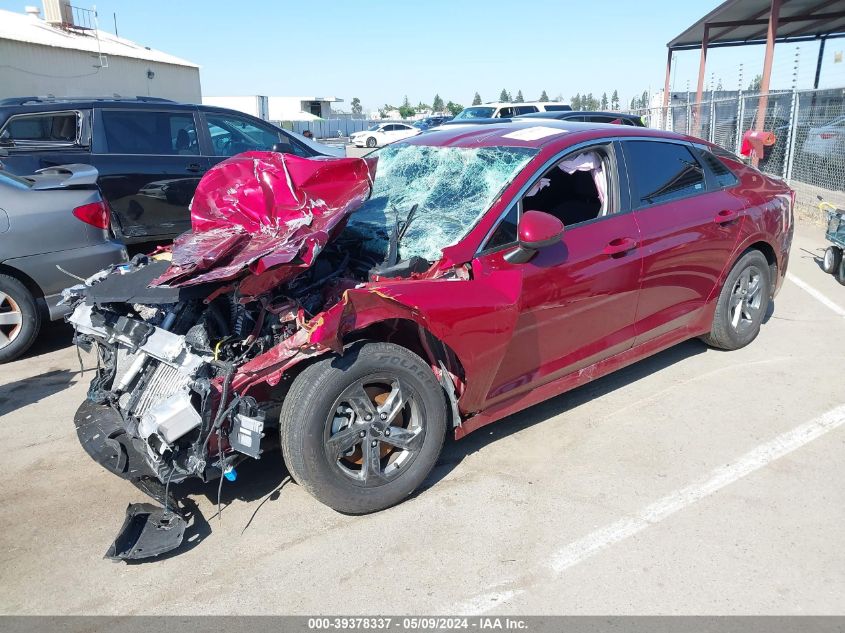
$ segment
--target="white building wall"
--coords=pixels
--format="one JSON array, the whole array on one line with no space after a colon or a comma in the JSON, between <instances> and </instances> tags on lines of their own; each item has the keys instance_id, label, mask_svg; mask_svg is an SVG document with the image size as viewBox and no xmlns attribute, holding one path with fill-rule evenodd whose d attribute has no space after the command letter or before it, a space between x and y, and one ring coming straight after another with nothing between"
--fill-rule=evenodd
<instances>
[{"instance_id":1,"label":"white building wall","mask_svg":"<svg viewBox=\"0 0 845 633\"><path fill-rule=\"evenodd\" d=\"M0 98L12 97L53 95L58 96L149 96L166 98L189 103L199 103L201 99L199 68L109 55L107 59L109 68L96 68L98 57L92 53L10 40L0 39ZM152 79L148 79L148 70L155 74Z\"/></svg>"},{"instance_id":2,"label":"white building wall","mask_svg":"<svg viewBox=\"0 0 845 633\"><path fill-rule=\"evenodd\" d=\"M208 105L230 109L245 113L256 117L263 118L262 115L262 101L266 101L267 97L257 96L203 96L202 101L203 105Z\"/></svg>"}]
</instances>

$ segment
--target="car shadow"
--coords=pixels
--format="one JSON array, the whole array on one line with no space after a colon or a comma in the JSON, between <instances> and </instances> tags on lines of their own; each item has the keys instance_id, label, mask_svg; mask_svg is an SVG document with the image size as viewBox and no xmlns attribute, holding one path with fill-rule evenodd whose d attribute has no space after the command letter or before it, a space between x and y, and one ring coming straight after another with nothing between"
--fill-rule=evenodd
<instances>
[{"instance_id":1,"label":"car shadow","mask_svg":"<svg viewBox=\"0 0 845 633\"><path fill-rule=\"evenodd\" d=\"M70 386L74 379L80 376L79 371L73 371L65 369L55 369L39 375L26 378L4 385L0 386L0 417L26 406L36 403L61 391Z\"/></svg>"},{"instance_id":2,"label":"car shadow","mask_svg":"<svg viewBox=\"0 0 845 633\"><path fill-rule=\"evenodd\" d=\"M692 339L567 392L511 415L483 428L483 432L477 431L460 440L454 440L452 435L448 434L440 458L427 479L413 496L421 493L443 479L467 457L492 443L508 437L525 429L576 408L594 399L603 397L617 390L693 356L703 353L709 349L702 341Z\"/></svg>"}]
</instances>

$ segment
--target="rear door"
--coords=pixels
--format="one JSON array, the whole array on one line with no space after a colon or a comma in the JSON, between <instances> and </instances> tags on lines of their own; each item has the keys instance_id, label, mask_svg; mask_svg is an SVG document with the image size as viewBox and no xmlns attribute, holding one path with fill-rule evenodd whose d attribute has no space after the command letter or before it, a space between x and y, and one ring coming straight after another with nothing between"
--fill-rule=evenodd
<instances>
[{"instance_id":1,"label":"rear door","mask_svg":"<svg viewBox=\"0 0 845 633\"><path fill-rule=\"evenodd\" d=\"M732 254L739 237L739 229L749 202L733 193L732 185L737 181L730 172L720 180L704 166L697 150L687 143L656 139L623 141L634 212L642 237L643 272L637 315L637 331L636 345L672 331L696 327L702 310Z\"/></svg>"},{"instance_id":2,"label":"rear door","mask_svg":"<svg viewBox=\"0 0 845 633\"><path fill-rule=\"evenodd\" d=\"M100 174L99 184L117 220L116 230L128 243L172 238L190 228L190 213L188 207L201 176L208 168L208 159L200 155L196 109L167 109L115 108L95 109L94 163Z\"/></svg>"}]
</instances>

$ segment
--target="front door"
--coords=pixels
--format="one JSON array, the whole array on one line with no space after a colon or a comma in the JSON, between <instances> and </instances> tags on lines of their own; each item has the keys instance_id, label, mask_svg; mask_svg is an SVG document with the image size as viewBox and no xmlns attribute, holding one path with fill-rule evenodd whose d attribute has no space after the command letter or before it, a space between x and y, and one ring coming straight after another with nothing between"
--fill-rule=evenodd
<instances>
[{"instance_id":1,"label":"front door","mask_svg":"<svg viewBox=\"0 0 845 633\"><path fill-rule=\"evenodd\" d=\"M517 270L521 276L521 291L518 299L519 315L508 347L488 393L486 407L627 350L632 346L635 334L634 325L641 269L640 236L634 216L628 211L619 190L620 177L613 144L578 151L591 161L598 156L598 162L588 162L569 155L546 172L538 182L548 181L540 193L531 188L521 202L522 208L550 212L564 221L566 228L561 242L541 250L528 263L510 264L503 257L513 247L496 236L510 224L509 233L516 236L516 214L509 214L491 238L492 252L480 256L478 271ZM598 174L584 170L590 164L603 166ZM571 173L562 172L564 162L579 168ZM603 179L603 193L592 182Z\"/></svg>"},{"instance_id":2,"label":"front door","mask_svg":"<svg viewBox=\"0 0 845 633\"><path fill-rule=\"evenodd\" d=\"M93 163L100 172L99 184L115 215L118 225L116 229L127 241L132 242L172 238L191 228L189 205L201 176L208 168L208 160L200 155L194 110L164 111L141 109L103 109L95 111L95 130L101 130L102 134L95 134Z\"/></svg>"}]
</instances>

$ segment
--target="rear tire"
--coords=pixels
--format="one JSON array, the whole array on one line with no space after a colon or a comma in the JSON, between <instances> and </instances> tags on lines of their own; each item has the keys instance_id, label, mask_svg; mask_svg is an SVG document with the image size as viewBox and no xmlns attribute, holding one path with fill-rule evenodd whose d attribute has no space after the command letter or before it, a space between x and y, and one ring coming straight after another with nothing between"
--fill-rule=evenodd
<instances>
[{"instance_id":1,"label":"rear tire","mask_svg":"<svg viewBox=\"0 0 845 633\"><path fill-rule=\"evenodd\" d=\"M710 333L701 339L711 347L727 350L734 350L744 347L754 340L758 334L771 298L771 285L768 261L760 251L752 250L745 253L736 263L729 273L718 298Z\"/></svg>"},{"instance_id":2,"label":"rear tire","mask_svg":"<svg viewBox=\"0 0 845 633\"><path fill-rule=\"evenodd\" d=\"M824 253L822 261L822 267L823 271L829 274L835 274L838 272L842 258L842 252L840 248L836 246L828 246Z\"/></svg>"},{"instance_id":3,"label":"rear tire","mask_svg":"<svg viewBox=\"0 0 845 633\"><path fill-rule=\"evenodd\" d=\"M280 432L283 455L292 477L316 499L343 514L364 514L387 508L405 499L423 482L436 462L443 444L447 424L446 401L441 387L428 364L406 348L384 342L356 343L340 357L328 357L308 367L294 380L284 401L280 417Z\"/></svg>"},{"instance_id":4,"label":"rear tire","mask_svg":"<svg viewBox=\"0 0 845 633\"><path fill-rule=\"evenodd\" d=\"M20 281L8 275L0 275L0 364L14 360L26 352L30 347L37 336L41 326L41 315L34 297Z\"/></svg>"}]
</instances>

